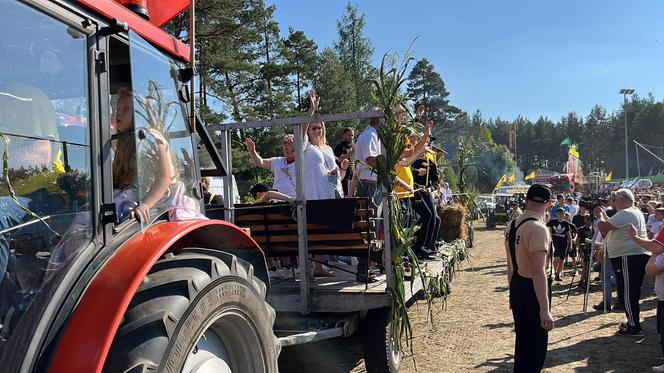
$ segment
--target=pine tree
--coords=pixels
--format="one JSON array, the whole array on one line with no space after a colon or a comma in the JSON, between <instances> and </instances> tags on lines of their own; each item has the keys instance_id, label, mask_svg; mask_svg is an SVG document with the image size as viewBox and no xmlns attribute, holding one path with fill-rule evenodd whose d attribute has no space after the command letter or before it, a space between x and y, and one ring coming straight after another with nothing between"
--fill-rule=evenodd
<instances>
[{"instance_id":1,"label":"pine tree","mask_svg":"<svg viewBox=\"0 0 664 373\"><path fill-rule=\"evenodd\" d=\"M440 74L434 70L434 67L425 57L417 62L409 74L407 91L416 106L425 105L424 120L431 120L438 126L443 126L460 114L460 110L450 104L448 99L449 93L446 89L445 84Z\"/></svg>"},{"instance_id":2,"label":"pine tree","mask_svg":"<svg viewBox=\"0 0 664 373\"><path fill-rule=\"evenodd\" d=\"M338 36L339 38L335 43L334 47L343 65L350 75L355 98L355 110L365 109L369 107L371 103L370 93L371 89L370 78L376 75L376 71L371 62L374 50L372 43L364 34L365 22L365 18L364 14L359 15L357 6L348 3L341 19L337 21Z\"/></svg>"},{"instance_id":3,"label":"pine tree","mask_svg":"<svg viewBox=\"0 0 664 373\"><path fill-rule=\"evenodd\" d=\"M350 74L345 68L339 58L333 50L326 48L318 57L318 64L319 68L314 81L314 85L321 100L319 109L319 113L324 114L352 111L356 110L356 100L353 82ZM344 126L351 125L348 123L334 122L336 123L328 123L326 128L328 141L333 143L340 138L340 129Z\"/></svg>"},{"instance_id":4,"label":"pine tree","mask_svg":"<svg viewBox=\"0 0 664 373\"><path fill-rule=\"evenodd\" d=\"M307 38L303 31L296 31L289 27L289 35L283 42L283 55L287 63L290 74L295 76L296 96L296 100L298 111L304 111L303 102L302 98L304 93L303 90L309 86L317 67L317 44L311 39Z\"/></svg>"}]
</instances>

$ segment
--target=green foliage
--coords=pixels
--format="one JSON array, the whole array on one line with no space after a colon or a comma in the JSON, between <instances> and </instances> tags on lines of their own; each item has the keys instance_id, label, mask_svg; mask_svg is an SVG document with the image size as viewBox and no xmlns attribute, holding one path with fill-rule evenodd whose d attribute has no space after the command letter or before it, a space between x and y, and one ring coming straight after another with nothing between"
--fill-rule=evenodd
<instances>
[{"instance_id":1,"label":"green foliage","mask_svg":"<svg viewBox=\"0 0 664 373\"><path fill-rule=\"evenodd\" d=\"M333 50L326 48L322 52L318 58L318 70L314 82L318 94L321 98L319 113L324 114L357 111L355 92L352 76L346 69L338 56ZM327 139L332 147L341 140L341 132L344 127L348 126L357 127L358 121L353 121L349 122L326 123Z\"/></svg>"},{"instance_id":2,"label":"green foliage","mask_svg":"<svg viewBox=\"0 0 664 373\"><path fill-rule=\"evenodd\" d=\"M416 107L420 105L425 105L424 122L430 120L440 127L460 113L460 110L450 104L448 99L449 93L445 88L445 84L440 74L434 70L434 66L424 57L415 64L408 77L408 87L407 91L410 98L414 103Z\"/></svg>"},{"instance_id":3,"label":"green foliage","mask_svg":"<svg viewBox=\"0 0 664 373\"><path fill-rule=\"evenodd\" d=\"M521 117L511 121L497 120L484 122L491 130L494 141L499 144L507 145L507 125L516 124L517 130L517 163L520 168L526 170L538 168L562 173L567 157L567 147L560 145L563 140L570 138L571 142L577 144L585 174L595 171L613 172L614 178L624 174L624 128L625 112L627 108L628 132L630 144L632 139L645 144L658 146L664 142L664 132L660 130L664 125L664 101L655 101L652 96L641 98L635 95L627 105L615 112L609 114L602 106L595 106L585 118L572 111L557 122L543 117L534 122ZM642 175L656 173L664 169L662 163L644 152L639 152L639 160ZM636 149L631 143L629 147L630 165L630 175L638 175L636 160ZM664 153L663 149L656 149L655 154L661 157Z\"/></svg>"},{"instance_id":4,"label":"green foliage","mask_svg":"<svg viewBox=\"0 0 664 373\"><path fill-rule=\"evenodd\" d=\"M307 38L303 31L296 31L289 27L289 33L288 38L283 41L283 55L288 65L290 73L295 76L297 111L304 111L303 100L303 90L310 85L316 71L317 63L317 44L311 39Z\"/></svg>"},{"instance_id":5,"label":"green foliage","mask_svg":"<svg viewBox=\"0 0 664 373\"><path fill-rule=\"evenodd\" d=\"M350 3L346 4L345 12L341 19L337 20L338 39L334 45L334 49L338 55L341 62L346 70L350 74L355 100L355 106L356 110L367 109L371 103L371 84L370 79L374 78L376 74L375 68L371 64L374 48L371 42L364 34L364 30L366 22L364 14L359 14L357 6Z\"/></svg>"}]
</instances>

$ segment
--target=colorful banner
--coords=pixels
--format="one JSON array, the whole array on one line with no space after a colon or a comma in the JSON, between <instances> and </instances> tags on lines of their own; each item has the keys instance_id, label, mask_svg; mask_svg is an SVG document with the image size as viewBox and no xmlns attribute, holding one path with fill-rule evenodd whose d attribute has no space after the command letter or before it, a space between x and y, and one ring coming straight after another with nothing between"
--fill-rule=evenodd
<instances>
[{"instance_id":1,"label":"colorful banner","mask_svg":"<svg viewBox=\"0 0 664 373\"><path fill-rule=\"evenodd\" d=\"M609 172L605 179L606 182L610 182L612 179L612 172L613 171Z\"/></svg>"},{"instance_id":2,"label":"colorful banner","mask_svg":"<svg viewBox=\"0 0 664 373\"><path fill-rule=\"evenodd\" d=\"M534 170L533 172L532 172L524 177L524 180L530 180L535 178L536 176L536 174Z\"/></svg>"}]
</instances>

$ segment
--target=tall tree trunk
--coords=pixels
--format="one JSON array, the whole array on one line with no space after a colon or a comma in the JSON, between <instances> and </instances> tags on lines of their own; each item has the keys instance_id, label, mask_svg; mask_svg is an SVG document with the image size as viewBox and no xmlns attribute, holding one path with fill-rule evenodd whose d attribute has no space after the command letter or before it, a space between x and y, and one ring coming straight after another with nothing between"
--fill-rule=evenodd
<instances>
[{"instance_id":1,"label":"tall tree trunk","mask_svg":"<svg viewBox=\"0 0 664 373\"><path fill-rule=\"evenodd\" d=\"M232 117L234 121L239 122L243 119L241 114L241 110L239 104L239 100L237 99L237 95L234 91L232 82L232 78L229 72L225 71L224 73L226 86L229 96L231 100L232 110ZM240 128L239 133L239 141L245 138L244 130Z\"/></svg>"},{"instance_id":2,"label":"tall tree trunk","mask_svg":"<svg viewBox=\"0 0 664 373\"><path fill-rule=\"evenodd\" d=\"M265 45L265 51L266 63L269 65L271 61L270 58L270 38L268 28L267 20L264 13L263 18L264 33ZM266 79L268 95L269 100L268 101L268 112L272 112L272 82L271 77L268 76Z\"/></svg>"},{"instance_id":3,"label":"tall tree trunk","mask_svg":"<svg viewBox=\"0 0 664 373\"><path fill-rule=\"evenodd\" d=\"M296 79L297 91L297 95L298 111L302 111L301 95L300 76L299 67L297 63L296 64Z\"/></svg>"}]
</instances>

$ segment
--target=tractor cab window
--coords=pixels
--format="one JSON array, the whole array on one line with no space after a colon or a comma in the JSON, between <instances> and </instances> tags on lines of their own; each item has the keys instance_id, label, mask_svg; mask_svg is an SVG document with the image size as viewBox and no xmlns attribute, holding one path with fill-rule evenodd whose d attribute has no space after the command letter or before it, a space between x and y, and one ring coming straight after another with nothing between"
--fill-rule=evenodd
<instances>
[{"instance_id":1,"label":"tractor cab window","mask_svg":"<svg viewBox=\"0 0 664 373\"><path fill-rule=\"evenodd\" d=\"M20 2L1 1L0 12L4 17L0 35L0 165L0 352L4 353L14 338L23 333L31 333L44 305L73 260L90 244L92 236L91 189L91 160L88 119L87 42L84 34Z\"/></svg>"},{"instance_id":2,"label":"tractor cab window","mask_svg":"<svg viewBox=\"0 0 664 373\"><path fill-rule=\"evenodd\" d=\"M114 153L113 170L114 198L117 210L118 222L134 217L139 218L143 228L166 214L172 220L200 217L200 209L198 197L198 183L192 138L187 123L188 110L185 103L181 101L179 91L181 87L180 72L183 64L169 58L130 31L129 46L114 41L110 46L111 72L111 90L114 94L114 131ZM121 68L123 61L132 61ZM121 58L127 52L129 58ZM122 75L128 72L130 76Z\"/></svg>"}]
</instances>

